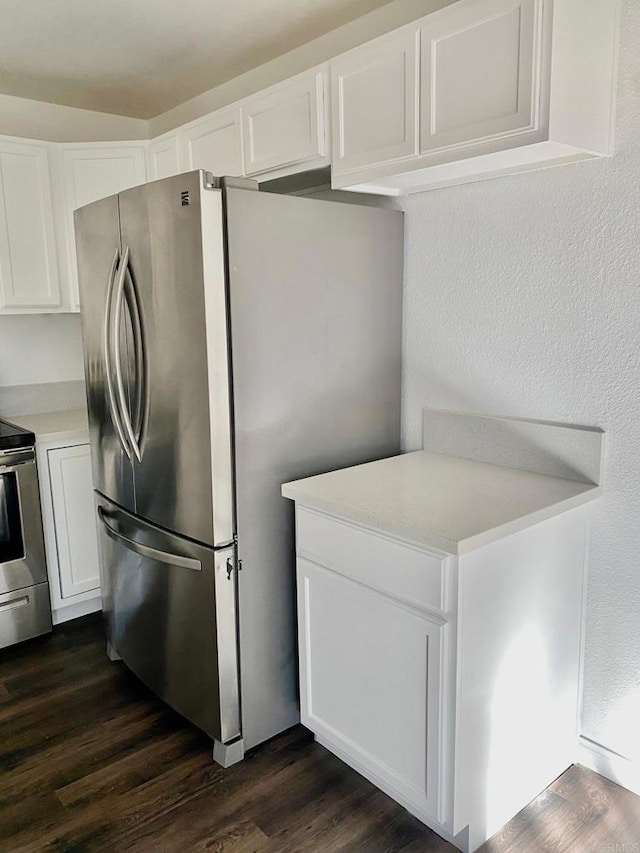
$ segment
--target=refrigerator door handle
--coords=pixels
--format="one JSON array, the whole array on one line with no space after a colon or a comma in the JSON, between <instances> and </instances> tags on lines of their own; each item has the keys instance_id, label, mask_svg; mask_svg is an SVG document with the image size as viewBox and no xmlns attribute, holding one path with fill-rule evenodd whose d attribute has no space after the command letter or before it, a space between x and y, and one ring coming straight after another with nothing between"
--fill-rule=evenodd
<instances>
[{"instance_id":1,"label":"refrigerator door handle","mask_svg":"<svg viewBox=\"0 0 640 853\"><path fill-rule=\"evenodd\" d=\"M113 291L119 257L119 249L116 248L111 267L107 288L107 292L104 321L103 338L104 360L109 407L112 420L121 445L127 457L131 460L131 451L126 440L117 404L112 375L112 341L111 330Z\"/></svg>"},{"instance_id":2,"label":"refrigerator door handle","mask_svg":"<svg viewBox=\"0 0 640 853\"><path fill-rule=\"evenodd\" d=\"M134 424L135 440L138 453L137 458L141 461L143 456L147 430L149 411L149 383L147 373L149 366L146 354L145 336L143 318L139 296L129 263L127 265L125 281L126 299L130 317L134 339L135 361L135 411Z\"/></svg>"},{"instance_id":3,"label":"refrigerator door handle","mask_svg":"<svg viewBox=\"0 0 640 853\"><path fill-rule=\"evenodd\" d=\"M113 540L122 544L129 550L140 555L169 565L198 571L202 571L202 564L198 559L175 554L163 551L143 544L135 541L125 536L109 523L102 507L98 507L98 517L105 530L106 534Z\"/></svg>"},{"instance_id":4,"label":"refrigerator door handle","mask_svg":"<svg viewBox=\"0 0 640 853\"><path fill-rule=\"evenodd\" d=\"M115 316L112 333L112 345L115 356L117 398L125 432L129 443L138 461L141 462L141 455L134 431L125 391L122 370L121 358L119 353L120 331L120 324L122 312L122 303L125 290L129 259L129 246L126 246L122 258L118 274L117 283L115 287Z\"/></svg>"}]
</instances>

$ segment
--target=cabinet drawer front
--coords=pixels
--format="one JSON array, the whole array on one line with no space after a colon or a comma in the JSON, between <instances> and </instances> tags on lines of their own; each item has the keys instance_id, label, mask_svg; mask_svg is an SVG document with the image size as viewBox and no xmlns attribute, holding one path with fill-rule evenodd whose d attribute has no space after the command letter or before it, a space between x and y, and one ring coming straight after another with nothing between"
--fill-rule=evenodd
<instances>
[{"instance_id":1,"label":"cabinet drawer front","mask_svg":"<svg viewBox=\"0 0 640 853\"><path fill-rule=\"evenodd\" d=\"M444 611L444 577L446 557L428 553L377 533L302 507L297 507L296 516L297 551L298 555L375 589L407 602L413 606L430 610Z\"/></svg>"}]
</instances>

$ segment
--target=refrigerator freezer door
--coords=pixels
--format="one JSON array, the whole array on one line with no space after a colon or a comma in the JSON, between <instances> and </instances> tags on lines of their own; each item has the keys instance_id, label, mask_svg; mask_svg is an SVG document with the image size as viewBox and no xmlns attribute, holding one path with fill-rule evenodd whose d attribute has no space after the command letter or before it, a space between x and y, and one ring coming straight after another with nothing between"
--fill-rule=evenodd
<instances>
[{"instance_id":1,"label":"refrigerator freezer door","mask_svg":"<svg viewBox=\"0 0 640 853\"><path fill-rule=\"evenodd\" d=\"M129 668L152 690L172 707L215 739L223 742L239 737L240 731L236 615L236 588L235 557L233 548L216 551L168 533L144 522L96 495L101 556L103 605L107 622L108 640Z\"/></svg>"},{"instance_id":2,"label":"refrigerator freezer door","mask_svg":"<svg viewBox=\"0 0 640 853\"><path fill-rule=\"evenodd\" d=\"M139 336L140 347L133 346L131 408L124 426L134 433L134 471L137 515L155 524L208 545L222 545L233 540L231 453L227 332L221 191L202 189L202 173L195 172L155 182L123 192L119 197L123 252L129 257L125 289L130 295L134 343Z\"/></svg>"},{"instance_id":3,"label":"refrigerator freezer door","mask_svg":"<svg viewBox=\"0 0 640 853\"><path fill-rule=\"evenodd\" d=\"M130 511L135 509L134 486L130 447L125 436L116 391L117 380L116 367L120 370L125 398L129 396L128 350L130 346L130 324L126 318L116 323L114 293L121 268L122 257L120 239L117 195L81 208L75 214L75 224L85 371L94 488ZM118 339L113 338L119 324L120 332ZM120 315L127 309L123 303Z\"/></svg>"},{"instance_id":4,"label":"refrigerator freezer door","mask_svg":"<svg viewBox=\"0 0 640 853\"><path fill-rule=\"evenodd\" d=\"M242 670L243 738L246 749L297 720L297 672L294 605L293 506L279 494L283 482L390 455L399 452L403 226L403 214L397 211L295 197L228 189L227 196L230 308L232 341L238 552L244 568L239 577L239 615Z\"/></svg>"}]
</instances>

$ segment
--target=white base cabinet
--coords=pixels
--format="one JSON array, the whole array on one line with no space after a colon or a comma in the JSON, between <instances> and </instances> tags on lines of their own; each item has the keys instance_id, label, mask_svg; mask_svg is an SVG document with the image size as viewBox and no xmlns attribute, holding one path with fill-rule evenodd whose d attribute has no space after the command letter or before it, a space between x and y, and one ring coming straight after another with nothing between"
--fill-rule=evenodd
<instances>
[{"instance_id":1,"label":"white base cabinet","mask_svg":"<svg viewBox=\"0 0 640 853\"><path fill-rule=\"evenodd\" d=\"M537 795L575 760L587 516L585 508L575 509L460 556L434 552L296 503L297 573L302 721L322 744L359 771L459 849L472 852Z\"/></svg>"},{"instance_id":2,"label":"white base cabinet","mask_svg":"<svg viewBox=\"0 0 640 853\"><path fill-rule=\"evenodd\" d=\"M304 661L305 677L301 683L303 722L317 734L352 756L372 774L392 782L394 789L417 809L439 820L443 819L438 800L440 765L440 683L445 622L359 583L344 575L300 558L298 562L299 608L306 629L300 640L300 652Z\"/></svg>"},{"instance_id":3,"label":"white base cabinet","mask_svg":"<svg viewBox=\"0 0 640 853\"><path fill-rule=\"evenodd\" d=\"M63 441L38 443L37 452L43 521L53 620L55 624L101 609L101 595L98 556L98 544L94 510L90 452L89 443L70 444Z\"/></svg>"}]
</instances>

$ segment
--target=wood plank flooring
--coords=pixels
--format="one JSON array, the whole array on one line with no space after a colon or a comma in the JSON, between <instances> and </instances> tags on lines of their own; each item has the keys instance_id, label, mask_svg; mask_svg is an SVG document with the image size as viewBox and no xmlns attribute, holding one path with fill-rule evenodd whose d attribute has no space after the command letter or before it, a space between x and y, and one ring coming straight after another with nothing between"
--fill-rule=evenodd
<instances>
[{"instance_id":1,"label":"wood plank flooring","mask_svg":"<svg viewBox=\"0 0 640 853\"><path fill-rule=\"evenodd\" d=\"M57 628L52 636L0 651L0 851L10 853L109 851L115 853L297 853L450 853L454 849L319 745L300 726L251 751L242 763L224 771L212 762L210 741L155 698L119 663L107 662L101 620L94 615ZM585 769L573 766L483 848L481 853L578 853L640 850L640 799Z\"/></svg>"}]
</instances>

